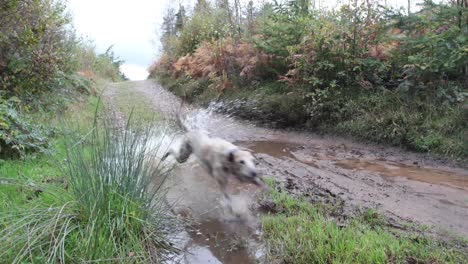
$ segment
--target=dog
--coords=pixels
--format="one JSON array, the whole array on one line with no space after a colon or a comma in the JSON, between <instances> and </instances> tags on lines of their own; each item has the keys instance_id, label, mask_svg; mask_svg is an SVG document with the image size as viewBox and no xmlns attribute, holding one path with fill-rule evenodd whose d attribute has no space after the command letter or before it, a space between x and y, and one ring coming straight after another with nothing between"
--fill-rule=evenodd
<instances>
[{"instance_id":1,"label":"dog","mask_svg":"<svg viewBox=\"0 0 468 264\"><path fill-rule=\"evenodd\" d=\"M179 116L177 116L178 122L186 132L184 136L181 144L178 150L170 149L162 158L163 162L168 156L173 155L178 163L185 163L192 154L203 164L208 173L217 181L226 199L230 202L231 199L227 191L228 178L232 176L242 182L249 182L263 188L267 188L259 176L257 170L254 157L250 152L239 147L221 138L211 137L199 130L190 131L182 122Z\"/></svg>"}]
</instances>

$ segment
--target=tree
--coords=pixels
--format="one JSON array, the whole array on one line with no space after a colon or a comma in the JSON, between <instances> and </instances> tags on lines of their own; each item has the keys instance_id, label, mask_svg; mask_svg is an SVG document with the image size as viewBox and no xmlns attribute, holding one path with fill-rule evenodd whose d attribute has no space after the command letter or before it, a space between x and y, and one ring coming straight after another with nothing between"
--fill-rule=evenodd
<instances>
[{"instance_id":1,"label":"tree","mask_svg":"<svg viewBox=\"0 0 468 264\"><path fill-rule=\"evenodd\" d=\"M249 1L247 8L247 29L249 34L251 35L254 29L254 11L253 1Z\"/></svg>"},{"instance_id":2,"label":"tree","mask_svg":"<svg viewBox=\"0 0 468 264\"><path fill-rule=\"evenodd\" d=\"M176 30L176 17L175 12L173 8L168 8L165 15L164 15L162 24L161 28L162 30L162 34L160 40L162 44L164 50L168 49L167 44L168 40L171 36L175 34Z\"/></svg>"},{"instance_id":3,"label":"tree","mask_svg":"<svg viewBox=\"0 0 468 264\"><path fill-rule=\"evenodd\" d=\"M210 9L209 3L205 0L197 0L197 2L195 6L194 10L195 14L197 12L203 11L201 12L206 11Z\"/></svg>"},{"instance_id":4,"label":"tree","mask_svg":"<svg viewBox=\"0 0 468 264\"><path fill-rule=\"evenodd\" d=\"M183 28L185 24L186 18L186 13L185 9L183 5L179 4L179 9L177 13L175 15L175 24L174 28L176 33L181 31Z\"/></svg>"}]
</instances>

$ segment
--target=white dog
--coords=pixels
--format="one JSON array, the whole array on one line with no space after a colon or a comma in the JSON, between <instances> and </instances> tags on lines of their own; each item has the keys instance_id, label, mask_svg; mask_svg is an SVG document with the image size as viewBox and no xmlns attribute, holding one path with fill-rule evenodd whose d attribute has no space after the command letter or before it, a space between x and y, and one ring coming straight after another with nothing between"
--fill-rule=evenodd
<instances>
[{"instance_id":1,"label":"white dog","mask_svg":"<svg viewBox=\"0 0 468 264\"><path fill-rule=\"evenodd\" d=\"M249 152L241 149L228 141L218 138L212 138L200 131L190 131L185 134L181 145L178 150L171 149L163 156L162 160L165 160L169 155L173 155L179 163L184 163L189 157L193 153L204 166L210 175L217 181L221 188L226 199L230 201L230 197L227 192L227 185L229 176L234 176L240 181L253 183L258 186L266 187L258 175L254 160L254 156Z\"/></svg>"}]
</instances>

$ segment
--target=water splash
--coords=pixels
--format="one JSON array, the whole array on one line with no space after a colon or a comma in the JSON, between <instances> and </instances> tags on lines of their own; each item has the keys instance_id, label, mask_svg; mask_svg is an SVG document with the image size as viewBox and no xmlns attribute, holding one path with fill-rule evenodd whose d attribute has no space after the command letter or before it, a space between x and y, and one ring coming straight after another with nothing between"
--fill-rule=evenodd
<instances>
[{"instance_id":1,"label":"water splash","mask_svg":"<svg viewBox=\"0 0 468 264\"><path fill-rule=\"evenodd\" d=\"M228 106L225 102L213 102L206 108L202 108L192 109L184 116L182 121L185 126L190 130L199 130L210 136L221 136L223 131L238 131L238 123L233 121L234 119L231 114L224 113L224 109ZM219 114L221 110L219 109L223 109L223 114Z\"/></svg>"}]
</instances>

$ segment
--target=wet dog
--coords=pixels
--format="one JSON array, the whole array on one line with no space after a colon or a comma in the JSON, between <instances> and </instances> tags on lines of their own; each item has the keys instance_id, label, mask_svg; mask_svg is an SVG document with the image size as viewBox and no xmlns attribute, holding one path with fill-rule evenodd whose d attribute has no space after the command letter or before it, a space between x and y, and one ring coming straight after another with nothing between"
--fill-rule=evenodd
<instances>
[{"instance_id":1,"label":"wet dog","mask_svg":"<svg viewBox=\"0 0 468 264\"><path fill-rule=\"evenodd\" d=\"M163 156L162 160L165 160L169 155L173 155L178 163L184 163L193 154L203 164L207 171L217 182L221 188L225 198L230 202L230 197L227 191L228 177L234 177L242 182L249 182L261 187L265 188L265 185L258 175L254 157L249 151L242 149L235 145L221 138L210 137L201 131L189 131L183 124L178 116L178 120L186 132L184 136L181 144L178 149L171 149Z\"/></svg>"}]
</instances>

